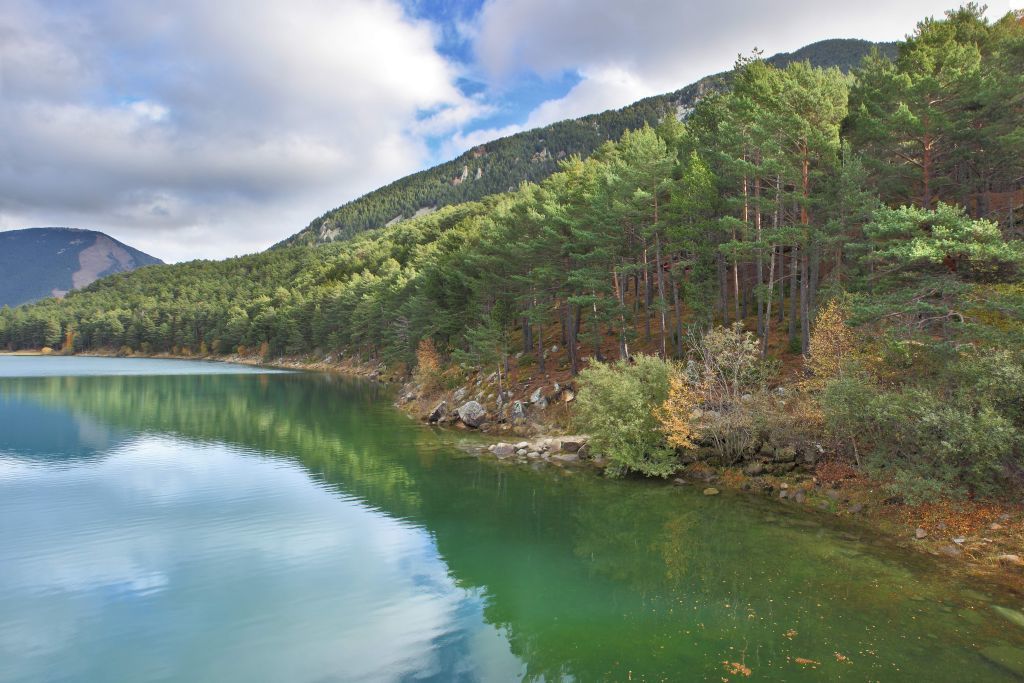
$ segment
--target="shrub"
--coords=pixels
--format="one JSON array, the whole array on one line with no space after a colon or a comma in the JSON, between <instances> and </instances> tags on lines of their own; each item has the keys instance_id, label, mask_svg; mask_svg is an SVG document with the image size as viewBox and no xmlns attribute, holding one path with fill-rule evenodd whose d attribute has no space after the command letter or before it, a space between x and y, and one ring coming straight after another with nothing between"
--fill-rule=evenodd
<instances>
[{"instance_id":1,"label":"shrub","mask_svg":"<svg viewBox=\"0 0 1024 683\"><path fill-rule=\"evenodd\" d=\"M576 399L576 418L579 426L591 436L590 444L594 451L607 457L611 463L605 471L613 477L632 471L651 476L667 477L678 469L678 462L673 451L667 447L654 412L655 408L663 404L668 396L670 365L657 357L638 355L632 364L625 361L608 364L596 362L581 373L579 379L580 389Z\"/></svg>"},{"instance_id":2,"label":"shrub","mask_svg":"<svg viewBox=\"0 0 1024 683\"><path fill-rule=\"evenodd\" d=\"M812 374L811 385L819 385L832 378L841 376L854 351L854 340L852 330L846 325L847 313L844 306L838 300L830 300L818 313L809 343L809 352L805 366Z\"/></svg>"},{"instance_id":3,"label":"shrub","mask_svg":"<svg viewBox=\"0 0 1024 683\"><path fill-rule=\"evenodd\" d=\"M731 464L741 459L756 446L763 434L778 421L778 402L765 392L766 380L772 371L771 366L761 360L756 338L737 324L729 328L718 327L699 337L691 337L691 357L684 370L677 371L671 379L667 400L655 411L661 429L671 445L681 448L693 448L699 441L713 447L723 464Z\"/></svg>"},{"instance_id":4,"label":"shrub","mask_svg":"<svg viewBox=\"0 0 1024 683\"><path fill-rule=\"evenodd\" d=\"M416 354L417 364L414 376L415 381L420 385L423 393L430 394L440 389L442 385L442 376L441 359L431 338L424 338L418 343Z\"/></svg>"}]
</instances>

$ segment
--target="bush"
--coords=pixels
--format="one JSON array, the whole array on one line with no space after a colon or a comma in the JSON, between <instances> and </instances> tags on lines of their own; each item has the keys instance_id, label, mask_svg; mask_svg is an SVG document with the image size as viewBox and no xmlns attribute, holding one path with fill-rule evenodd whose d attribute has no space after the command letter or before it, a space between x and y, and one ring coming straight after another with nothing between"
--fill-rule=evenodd
<instances>
[{"instance_id":1,"label":"bush","mask_svg":"<svg viewBox=\"0 0 1024 683\"><path fill-rule=\"evenodd\" d=\"M655 413L670 444L680 448L693 448L698 442L707 444L714 448L722 464L731 464L741 459L756 447L767 431L779 431L779 402L765 392L767 378L772 372L772 367L761 360L756 338L737 324L729 328L719 327L699 337L691 337L691 357L684 370L678 372L670 379L670 389L667 399Z\"/></svg>"},{"instance_id":2,"label":"bush","mask_svg":"<svg viewBox=\"0 0 1024 683\"><path fill-rule=\"evenodd\" d=\"M591 436L590 446L595 452L607 457L610 463L606 471L610 476L619 476L628 472L637 472L650 476L667 477L678 469L678 461L673 450L667 446L654 413L655 408L665 402L669 389L670 365L654 356L637 355L633 364L624 361L608 364L595 362L579 375L580 389L576 399L576 418L580 427Z\"/></svg>"},{"instance_id":3,"label":"bush","mask_svg":"<svg viewBox=\"0 0 1024 683\"><path fill-rule=\"evenodd\" d=\"M1021 432L1012 420L992 407L967 396L941 396L930 390L912 387L886 391L860 377L834 380L826 388L822 401L830 434L861 449L865 464L872 473L886 480L887 488L912 503L921 502L938 494L964 496L969 494L992 495L1005 488L1009 482L1008 475L1020 469Z\"/></svg>"},{"instance_id":4,"label":"bush","mask_svg":"<svg viewBox=\"0 0 1024 683\"><path fill-rule=\"evenodd\" d=\"M424 394L431 394L439 390L442 386L442 375L441 360L433 342L430 338L424 338L419 342L416 353L417 363L414 375L414 379Z\"/></svg>"}]
</instances>

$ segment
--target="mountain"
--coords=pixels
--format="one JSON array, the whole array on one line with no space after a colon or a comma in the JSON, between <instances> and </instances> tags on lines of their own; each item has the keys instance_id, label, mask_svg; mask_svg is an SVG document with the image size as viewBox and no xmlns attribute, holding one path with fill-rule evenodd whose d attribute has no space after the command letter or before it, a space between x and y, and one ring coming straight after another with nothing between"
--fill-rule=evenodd
<instances>
[{"instance_id":1,"label":"mountain","mask_svg":"<svg viewBox=\"0 0 1024 683\"><path fill-rule=\"evenodd\" d=\"M380 227L452 204L477 200L487 195L512 190L524 181L540 181L557 170L559 161L575 153L586 158L607 140L617 140L625 130L641 128L645 122L655 124L669 112L683 118L705 93L725 88L729 74L724 72L706 77L677 91L644 99L623 108L563 121L495 140L473 148L455 159L405 177L356 199L317 218L306 228L275 246L324 243L347 238L361 231ZM837 67L846 72L857 65L874 48L892 59L896 54L896 43L877 43L855 39L834 39L816 42L791 53L779 53L765 61L782 68L790 62L805 61L822 68Z\"/></svg>"},{"instance_id":2,"label":"mountain","mask_svg":"<svg viewBox=\"0 0 1024 683\"><path fill-rule=\"evenodd\" d=\"M146 265L161 264L161 260L130 247L100 232L60 227L45 227L0 232L0 306L15 306L52 296L62 297L70 290L83 288L101 277L115 273L130 271Z\"/></svg>"}]
</instances>

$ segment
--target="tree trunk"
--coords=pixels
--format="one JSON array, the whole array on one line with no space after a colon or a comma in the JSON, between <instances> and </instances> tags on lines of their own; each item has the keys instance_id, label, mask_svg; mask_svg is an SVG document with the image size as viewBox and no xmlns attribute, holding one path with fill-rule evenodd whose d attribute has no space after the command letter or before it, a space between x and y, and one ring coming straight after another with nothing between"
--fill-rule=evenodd
<instances>
[{"instance_id":1,"label":"tree trunk","mask_svg":"<svg viewBox=\"0 0 1024 683\"><path fill-rule=\"evenodd\" d=\"M577 375L579 370L577 353L576 336L575 338L576 323L573 319L573 307L566 302L563 307L564 313L564 328L568 335L566 347L569 356L571 372L573 376Z\"/></svg>"},{"instance_id":2,"label":"tree trunk","mask_svg":"<svg viewBox=\"0 0 1024 683\"><path fill-rule=\"evenodd\" d=\"M533 346L532 335L532 330L528 318L524 317L522 321L523 339L523 349L524 353L529 353Z\"/></svg>"},{"instance_id":3,"label":"tree trunk","mask_svg":"<svg viewBox=\"0 0 1024 683\"><path fill-rule=\"evenodd\" d=\"M624 312L625 310L625 295L617 272L614 267L612 272L614 291L620 305L619 353L619 359L624 360L628 358L627 325ZM625 285L628 286L628 278Z\"/></svg>"},{"instance_id":4,"label":"tree trunk","mask_svg":"<svg viewBox=\"0 0 1024 683\"><path fill-rule=\"evenodd\" d=\"M807 355L809 348L809 337L810 333L809 316L809 260L810 262L809 254L807 249L803 249L800 261L800 302L801 352Z\"/></svg>"},{"instance_id":5,"label":"tree trunk","mask_svg":"<svg viewBox=\"0 0 1024 683\"><path fill-rule=\"evenodd\" d=\"M768 345L771 327L771 311L773 291L775 275L775 245L771 245L771 258L769 267L768 282L768 286L766 300L766 309L764 319L764 328L762 332L761 357L763 358L767 356Z\"/></svg>"},{"instance_id":6,"label":"tree trunk","mask_svg":"<svg viewBox=\"0 0 1024 683\"><path fill-rule=\"evenodd\" d=\"M683 352L681 309L678 284L673 278L672 282L673 296L673 301L675 317L676 353L676 358L682 358Z\"/></svg>"},{"instance_id":7,"label":"tree trunk","mask_svg":"<svg viewBox=\"0 0 1024 683\"><path fill-rule=\"evenodd\" d=\"M649 269L650 269L648 250L645 245L643 252L644 305L644 313L645 339L649 342L652 338L650 315L650 311L653 295Z\"/></svg>"},{"instance_id":8,"label":"tree trunk","mask_svg":"<svg viewBox=\"0 0 1024 683\"><path fill-rule=\"evenodd\" d=\"M760 202L761 196L761 185L760 178L754 178L754 217L757 247L755 270L755 287L754 291L757 319L757 334L763 334L765 324L763 311L764 305L762 289L763 283L763 255L761 250L762 234L762 215Z\"/></svg>"},{"instance_id":9,"label":"tree trunk","mask_svg":"<svg viewBox=\"0 0 1024 683\"><path fill-rule=\"evenodd\" d=\"M543 374L546 370L546 366L544 354L545 350L543 330L543 324L539 321L536 325L537 329L536 337L536 341L538 364L538 371Z\"/></svg>"},{"instance_id":10,"label":"tree trunk","mask_svg":"<svg viewBox=\"0 0 1024 683\"><path fill-rule=\"evenodd\" d=\"M797 336L796 326L798 318L798 313L797 304L799 299L798 290L798 273L799 247L793 244L790 248L790 282L789 293L790 297L789 314L788 334L791 345L795 343Z\"/></svg>"},{"instance_id":11,"label":"tree trunk","mask_svg":"<svg viewBox=\"0 0 1024 683\"><path fill-rule=\"evenodd\" d=\"M721 312L722 322L723 326L729 326L728 313L728 283L724 260L724 256L718 251L715 257L719 283L719 305Z\"/></svg>"},{"instance_id":12,"label":"tree trunk","mask_svg":"<svg viewBox=\"0 0 1024 683\"><path fill-rule=\"evenodd\" d=\"M659 302L660 337L661 355L662 359L667 359L667 336L666 303L664 287L664 276L660 245L660 235L655 231L655 250L656 258L655 267L657 271L657 282ZM655 210L655 216L657 216L657 210Z\"/></svg>"}]
</instances>

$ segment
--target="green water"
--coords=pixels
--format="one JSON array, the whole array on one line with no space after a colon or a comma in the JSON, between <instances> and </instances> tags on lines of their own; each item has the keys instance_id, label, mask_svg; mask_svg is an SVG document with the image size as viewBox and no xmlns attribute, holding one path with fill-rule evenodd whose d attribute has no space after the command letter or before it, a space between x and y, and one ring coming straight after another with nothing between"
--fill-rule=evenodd
<instances>
[{"instance_id":1,"label":"green water","mask_svg":"<svg viewBox=\"0 0 1024 683\"><path fill-rule=\"evenodd\" d=\"M386 390L321 375L262 373L230 366L168 361L0 357L0 681L453 681L560 680L999 681L1024 679L1024 599L957 579L939 562L897 550L860 529L782 503L726 494L706 499L699 491L643 482L608 482L586 472L505 465L467 455L463 435L418 426L392 408ZM722 662L739 662L753 671L749 678L728 672Z\"/></svg>"}]
</instances>

